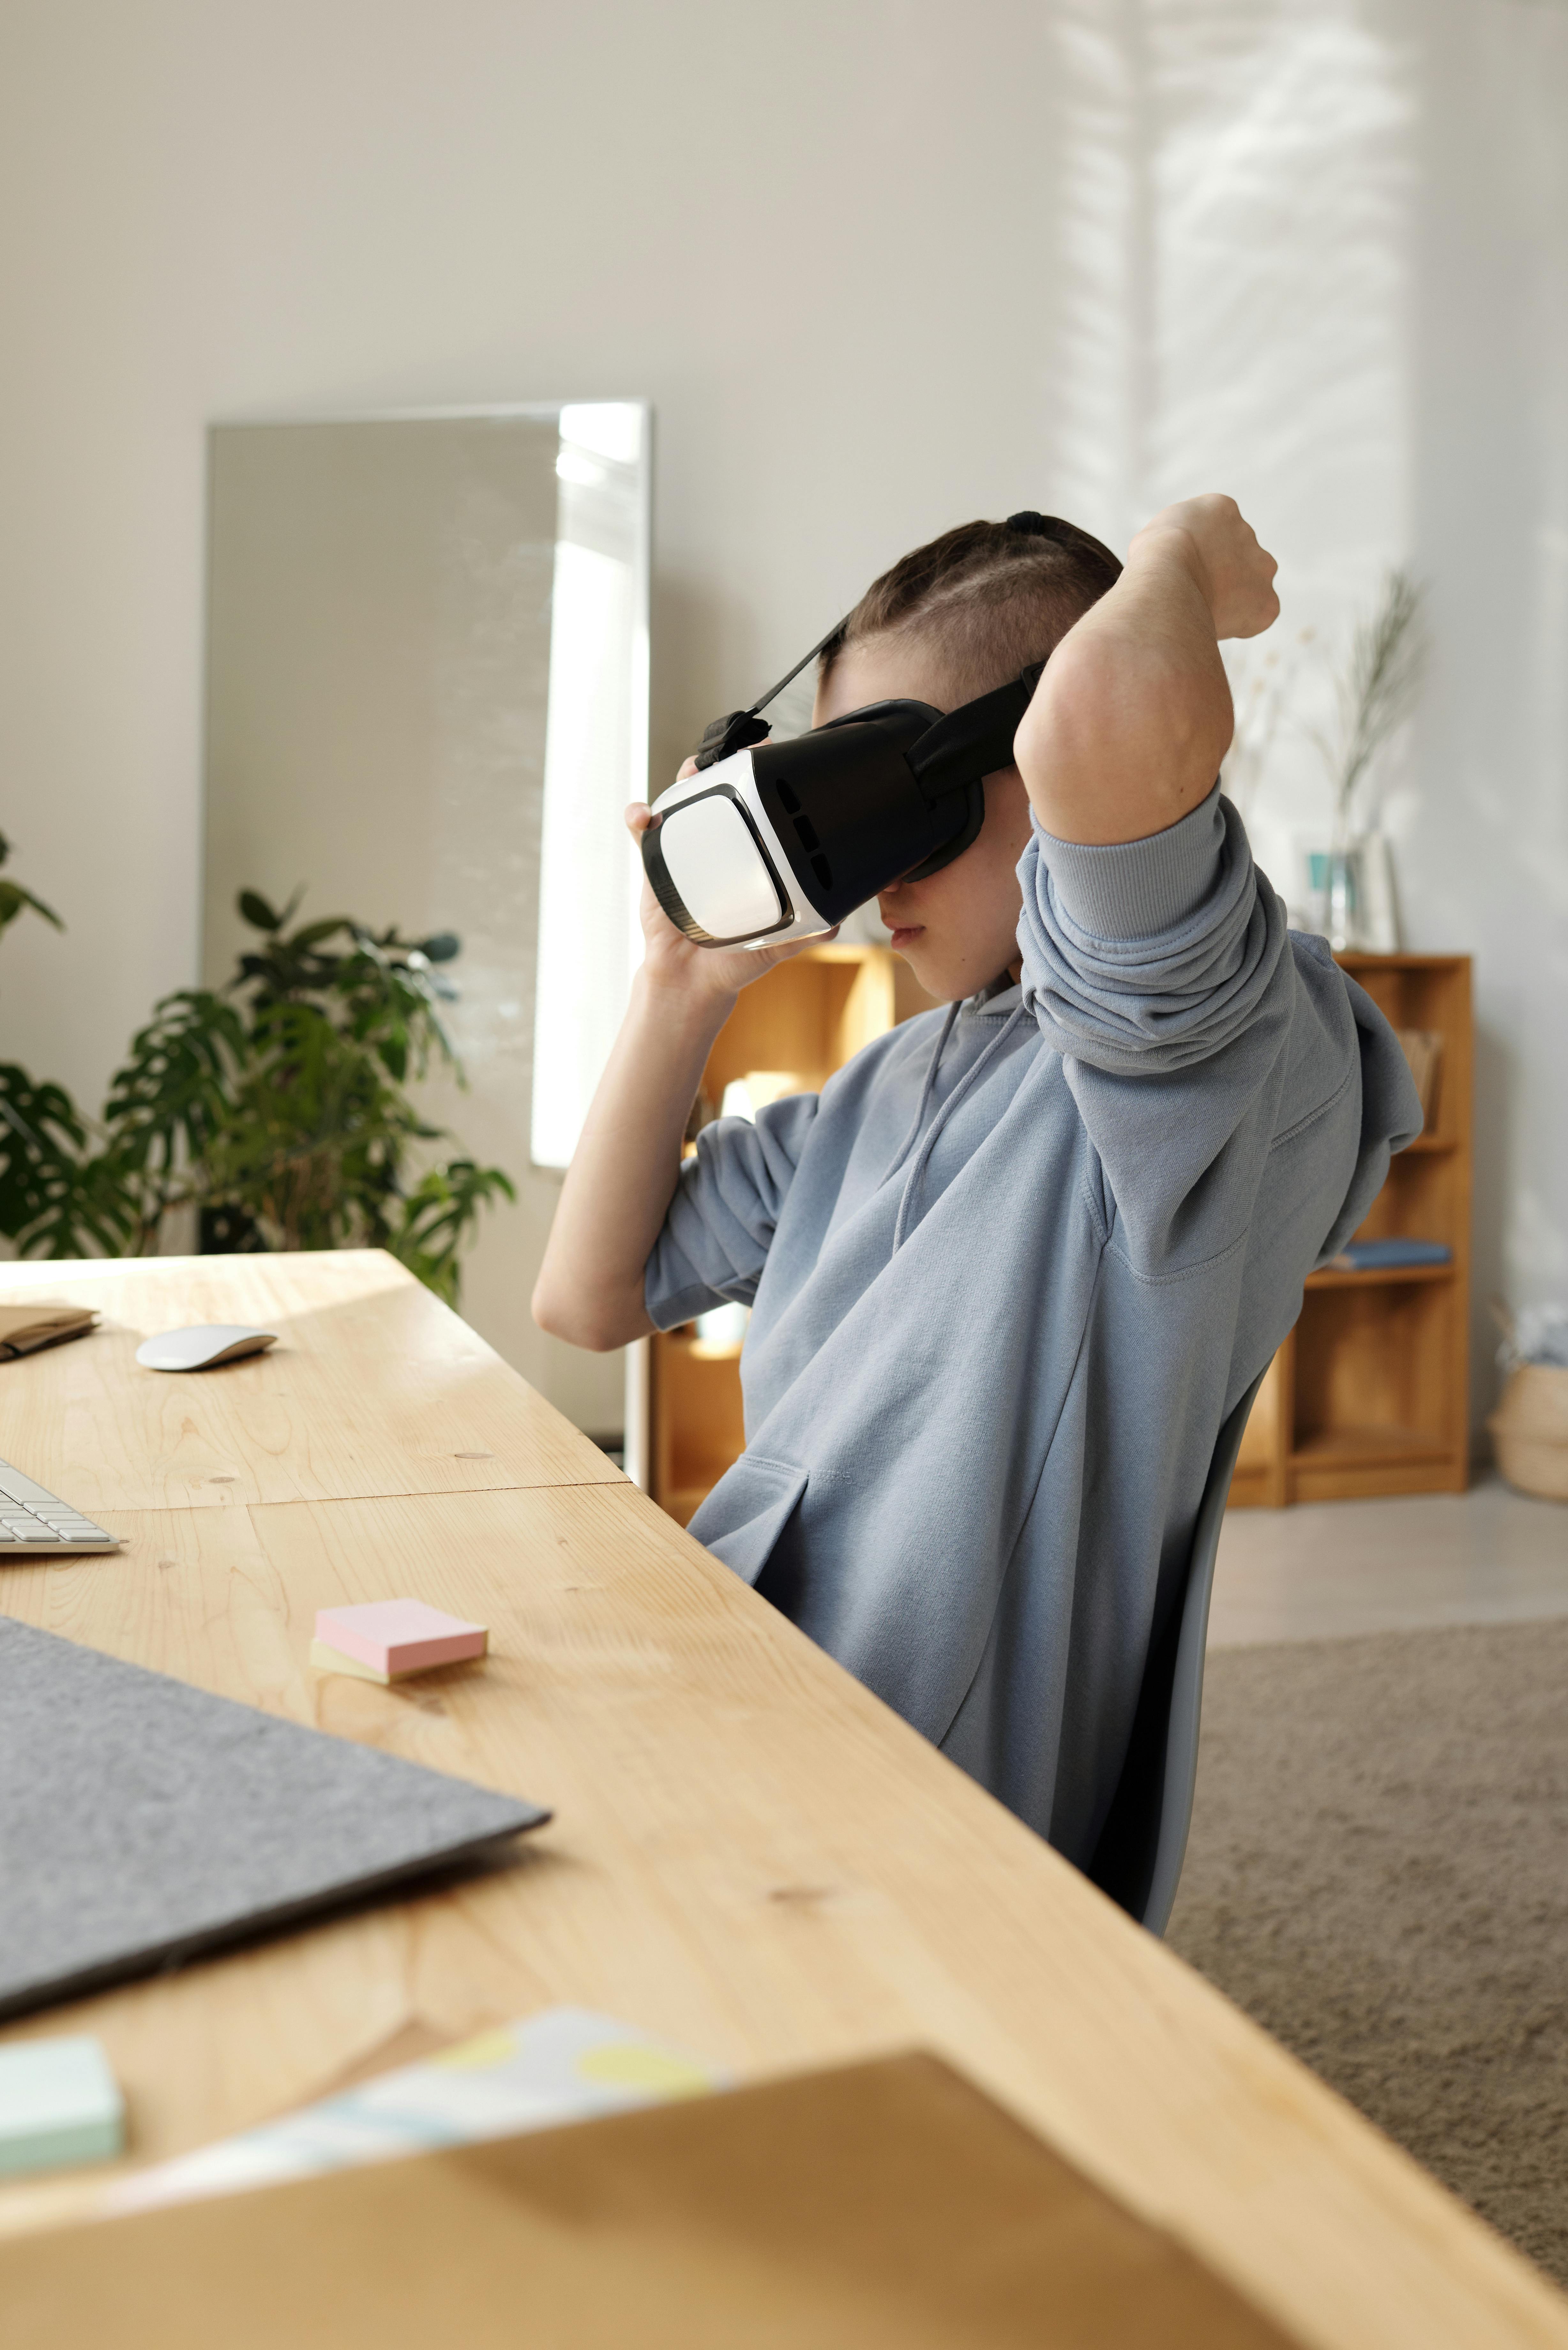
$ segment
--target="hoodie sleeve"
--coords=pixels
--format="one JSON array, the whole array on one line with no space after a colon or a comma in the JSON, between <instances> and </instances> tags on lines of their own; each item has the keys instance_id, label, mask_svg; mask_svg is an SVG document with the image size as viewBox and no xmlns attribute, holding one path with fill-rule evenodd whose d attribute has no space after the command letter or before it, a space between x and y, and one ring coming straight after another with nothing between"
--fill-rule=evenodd
<instances>
[{"instance_id":1,"label":"hoodie sleeve","mask_svg":"<svg viewBox=\"0 0 1568 2350\"><path fill-rule=\"evenodd\" d=\"M816 1116L819 1097L806 1094L785 1097L759 1110L755 1121L722 1118L701 1130L694 1157L685 1162L665 1222L647 1263L644 1302L657 1328L670 1329L725 1301L752 1304L778 1219Z\"/></svg>"},{"instance_id":2,"label":"hoodie sleeve","mask_svg":"<svg viewBox=\"0 0 1568 2350\"><path fill-rule=\"evenodd\" d=\"M1386 1175L1388 1155L1420 1130L1417 1100L1392 1030L1333 962L1323 941L1290 939L1283 905L1253 862L1241 818L1216 785L1206 800L1163 833L1107 847L1057 841L1038 827L1020 865L1023 997L1047 1042L1058 1051L1096 1154L1095 1204L1112 1244L1148 1278L1179 1274L1232 1246L1249 1232L1268 1173L1270 1212L1290 1221L1303 1274L1357 1201L1357 1222Z\"/></svg>"},{"instance_id":3,"label":"hoodie sleeve","mask_svg":"<svg viewBox=\"0 0 1568 2350\"><path fill-rule=\"evenodd\" d=\"M1065 1056L1127 1077L1180 1069L1212 1057L1265 1014L1270 993L1279 977L1287 932L1284 908L1254 867L1241 819L1216 785L1207 799L1172 827L1142 839L1105 847L1056 840L1037 825L1019 868L1025 899L1020 926L1024 995L1048 1041Z\"/></svg>"}]
</instances>

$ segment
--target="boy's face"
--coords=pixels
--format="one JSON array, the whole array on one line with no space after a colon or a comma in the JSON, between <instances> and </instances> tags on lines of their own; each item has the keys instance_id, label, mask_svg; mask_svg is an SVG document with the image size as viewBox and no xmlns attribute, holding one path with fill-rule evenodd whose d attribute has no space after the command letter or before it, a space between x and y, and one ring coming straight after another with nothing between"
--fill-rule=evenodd
<instances>
[{"instance_id":1,"label":"boy's face","mask_svg":"<svg viewBox=\"0 0 1568 2350\"><path fill-rule=\"evenodd\" d=\"M923 880L896 882L878 893L878 910L896 950L907 961L924 991L938 1001L954 1001L972 993L1006 971L1016 979L1020 964L1016 931L1023 900L1015 869L1030 837L1030 806L1018 769L1010 767L984 778L985 818L976 840L949 865ZM816 695L813 723L818 726L874 702L905 697L923 701L944 712L952 704L921 650L888 638L868 639L840 655Z\"/></svg>"}]
</instances>

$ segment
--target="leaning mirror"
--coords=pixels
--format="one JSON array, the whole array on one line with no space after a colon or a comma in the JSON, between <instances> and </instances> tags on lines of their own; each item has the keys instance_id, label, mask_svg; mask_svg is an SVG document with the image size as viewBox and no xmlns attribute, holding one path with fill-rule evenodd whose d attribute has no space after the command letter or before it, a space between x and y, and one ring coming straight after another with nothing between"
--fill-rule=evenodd
<instances>
[{"instance_id":1,"label":"leaning mirror","mask_svg":"<svg viewBox=\"0 0 1568 2350\"><path fill-rule=\"evenodd\" d=\"M463 1076L439 1067L407 1087L422 1120L459 1141L410 1145L410 1172L454 1151L509 1176L518 1197L486 1207L461 1272L465 1318L581 1427L607 1436L623 1426L621 1358L581 1356L536 1332L527 1305L565 1166L623 1007L637 945L635 858L620 824L626 802L647 795L649 414L642 403L615 401L344 420L218 424L211 434L203 984L223 988L245 955L312 922L345 915L369 935L437 946L425 977L452 993L436 1005ZM260 931L240 904L250 913L287 914L285 933Z\"/></svg>"}]
</instances>

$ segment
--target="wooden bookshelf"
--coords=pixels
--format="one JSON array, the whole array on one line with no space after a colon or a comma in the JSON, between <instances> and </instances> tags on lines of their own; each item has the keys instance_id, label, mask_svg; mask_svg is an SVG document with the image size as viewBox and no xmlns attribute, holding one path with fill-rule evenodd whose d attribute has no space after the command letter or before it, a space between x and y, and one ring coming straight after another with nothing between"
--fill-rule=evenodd
<instances>
[{"instance_id":1,"label":"wooden bookshelf","mask_svg":"<svg viewBox=\"0 0 1568 2350\"><path fill-rule=\"evenodd\" d=\"M1468 1347L1471 1138L1470 971L1469 958L1345 954L1339 958L1397 1027L1438 1031L1445 1041L1431 1128L1397 1159L1357 1237L1411 1236L1445 1242L1454 1250L1452 1264L1369 1273L1322 1272L1309 1276L1301 1318L1274 1359L1249 1422L1230 1498L1238 1506L1464 1489L1468 1477ZM866 1042L930 1005L902 960L885 948L832 943L810 950L745 989L712 1048L701 1089L715 1107L731 1081L756 1072L789 1073L800 1090L815 1090ZM706 1344L691 1325L651 1340L649 1385L650 1492L682 1525L744 1447L738 1345Z\"/></svg>"},{"instance_id":2,"label":"wooden bookshelf","mask_svg":"<svg viewBox=\"0 0 1568 2350\"><path fill-rule=\"evenodd\" d=\"M755 1072L787 1073L798 1081L786 1090L815 1091L865 1044L932 1004L902 960L886 947L833 942L811 949L745 988L714 1045L702 1079L702 1093L716 1107L730 1082ZM742 1451L744 1443L738 1347L705 1344L691 1325L650 1340L649 1458L652 1497L682 1525Z\"/></svg>"},{"instance_id":3,"label":"wooden bookshelf","mask_svg":"<svg viewBox=\"0 0 1568 2350\"><path fill-rule=\"evenodd\" d=\"M1454 1252L1449 1264L1372 1272L1320 1271L1308 1277L1301 1318L1274 1358L1249 1421L1230 1495L1231 1506L1282 1506L1305 1502L1466 1489L1469 1471L1468 1370L1473 1062L1469 958L1345 953L1336 958L1398 1028L1438 1031L1444 1039L1434 1111L1427 1131L1392 1161L1389 1176L1356 1238L1408 1237L1445 1242Z\"/></svg>"}]
</instances>

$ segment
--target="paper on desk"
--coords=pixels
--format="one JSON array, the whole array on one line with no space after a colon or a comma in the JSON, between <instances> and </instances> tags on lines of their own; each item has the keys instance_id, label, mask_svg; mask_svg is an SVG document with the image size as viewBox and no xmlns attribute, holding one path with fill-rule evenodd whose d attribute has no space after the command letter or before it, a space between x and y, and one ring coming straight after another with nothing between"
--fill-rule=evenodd
<instances>
[{"instance_id":1,"label":"paper on desk","mask_svg":"<svg viewBox=\"0 0 1568 2350\"><path fill-rule=\"evenodd\" d=\"M727 2085L724 2075L631 2026L584 2010L560 2006L501 2027L241 2134L172 2159L115 2185L100 2210L112 2214L237 2191L325 2171L550 2126L705 2093Z\"/></svg>"}]
</instances>

